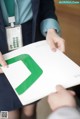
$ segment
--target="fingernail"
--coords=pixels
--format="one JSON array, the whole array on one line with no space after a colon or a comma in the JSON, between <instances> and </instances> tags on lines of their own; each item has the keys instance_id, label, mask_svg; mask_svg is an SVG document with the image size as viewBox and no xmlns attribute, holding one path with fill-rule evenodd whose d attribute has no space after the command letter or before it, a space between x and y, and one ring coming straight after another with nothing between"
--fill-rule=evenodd
<instances>
[{"instance_id":1,"label":"fingernail","mask_svg":"<svg viewBox=\"0 0 80 119\"><path fill-rule=\"evenodd\" d=\"M8 65L5 65L4 68L8 68Z\"/></svg>"}]
</instances>

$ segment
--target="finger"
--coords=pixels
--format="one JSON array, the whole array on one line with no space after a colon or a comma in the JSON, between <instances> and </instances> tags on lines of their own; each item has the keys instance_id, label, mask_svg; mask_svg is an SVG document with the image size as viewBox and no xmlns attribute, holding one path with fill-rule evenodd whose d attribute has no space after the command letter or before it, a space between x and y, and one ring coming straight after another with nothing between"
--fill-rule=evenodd
<instances>
[{"instance_id":1,"label":"finger","mask_svg":"<svg viewBox=\"0 0 80 119\"><path fill-rule=\"evenodd\" d=\"M65 88L61 85L57 85L56 87L56 91L64 90Z\"/></svg>"},{"instance_id":2,"label":"finger","mask_svg":"<svg viewBox=\"0 0 80 119\"><path fill-rule=\"evenodd\" d=\"M51 50L55 52L57 50L54 43L53 42L50 46Z\"/></svg>"},{"instance_id":3,"label":"finger","mask_svg":"<svg viewBox=\"0 0 80 119\"><path fill-rule=\"evenodd\" d=\"M60 44L58 44L58 48L61 52L65 52L65 49L64 45Z\"/></svg>"},{"instance_id":4,"label":"finger","mask_svg":"<svg viewBox=\"0 0 80 119\"><path fill-rule=\"evenodd\" d=\"M63 49L63 52L65 52L65 40L63 38L63 47L62 45Z\"/></svg>"},{"instance_id":5,"label":"finger","mask_svg":"<svg viewBox=\"0 0 80 119\"><path fill-rule=\"evenodd\" d=\"M0 69L0 74L3 73L2 69Z\"/></svg>"},{"instance_id":6,"label":"finger","mask_svg":"<svg viewBox=\"0 0 80 119\"><path fill-rule=\"evenodd\" d=\"M77 95L76 94L74 91L68 90L71 95L73 96Z\"/></svg>"},{"instance_id":7,"label":"finger","mask_svg":"<svg viewBox=\"0 0 80 119\"><path fill-rule=\"evenodd\" d=\"M7 64L4 59L1 52L0 53L0 64L3 66L7 67Z\"/></svg>"},{"instance_id":8,"label":"finger","mask_svg":"<svg viewBox=\"0 0 80 119\"><path fill-rule=\"evenodd\" d=\"M53 40L51 39L52 40L47 40L52 51L56 51L56 46Z\"/></svg>"},{"instance_id":9,"label":"finger","mask_svg":"<svg viewBox=\"0 0 80 119\"><path fill-rule=\"evenodd\" d=\"M65 46L64 41L61 41L57 43L57 46L60 51L65 52Z\"/></svg>"}]
</instances>

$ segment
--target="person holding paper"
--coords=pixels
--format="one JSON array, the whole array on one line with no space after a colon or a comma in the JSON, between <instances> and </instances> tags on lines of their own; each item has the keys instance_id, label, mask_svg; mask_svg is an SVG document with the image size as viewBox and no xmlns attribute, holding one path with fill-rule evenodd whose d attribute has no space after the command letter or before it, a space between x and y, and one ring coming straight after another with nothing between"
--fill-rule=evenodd
<instances>
[{"instance_id":1,"label":"person holding paper","mask_svg":"<svg viewBox=\"0 0 80 119\"><path fill-rule=\"evenodd\" d=\"M51 115L50 114L48 119L80 119L80 111L78 110L76 102L74 96L75 96L75 92L72 92L74 91L64 89L64 87L59 85L57 86L56 87L56 93L53 93L48 96L48 102L52 110L53 111Z\"/></svg>"},{"instance_id":2,"label":"person holding paper","mask_svg":"<svg viewBox=\"0 0 80 119\"><path fill-rule=\"evenodd\" d=\"M0 0L0 64L7 67L7 65L2 55L3 54L19 48L25 45L45 39L47 40L50 46L50 47L54 52L57 48L60 49L63 53L65 49L64 40L59 36L60 32L60 28L58 23L57 18L55 14L55 10L54 1L52 0ZM19 119L19 109L22 108L23 115L23 119L25 118L28 119L28 118L31 119L35 118L36 103L26 106L23 107L23 106L17 97L9 83L0 68L0 107L0 111L9 111L9 118L12 119Z\"/></svg>"}]
</instances>

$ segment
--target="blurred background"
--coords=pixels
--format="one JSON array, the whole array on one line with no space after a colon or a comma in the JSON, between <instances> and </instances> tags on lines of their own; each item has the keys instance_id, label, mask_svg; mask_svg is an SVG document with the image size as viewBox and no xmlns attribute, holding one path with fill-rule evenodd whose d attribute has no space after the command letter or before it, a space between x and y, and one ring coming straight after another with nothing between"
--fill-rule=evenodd
<instances>
[{"instance_id":1,"label":"blurred background","mask_svg":"<svg viewBox=\"0 0 80 119\"><path fill-rule=\"evenodd\" d=\"M79 65L80 65L80 4L73 4L75 5L69 4L70 5L66 4L59 4L59 0L53 0L55 1L56 13L58 18L62 33L62 36L65 40L66 49L65 54L69 57L75 62ZM40 101L38 105L37 114L38 119L47 119L47 117L50 113L51 111L47 102L47 97L46 97ZM71 88L76 91L78 98L79 101L80 99L80 85L76 86Z\"/></svg>"}]
</instances>

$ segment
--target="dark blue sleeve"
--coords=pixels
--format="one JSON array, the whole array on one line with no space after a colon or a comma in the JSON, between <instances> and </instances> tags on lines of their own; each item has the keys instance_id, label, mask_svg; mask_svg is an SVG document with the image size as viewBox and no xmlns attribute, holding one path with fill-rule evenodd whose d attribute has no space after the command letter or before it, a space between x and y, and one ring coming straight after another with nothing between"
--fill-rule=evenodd
<instances>
[{"instance_id":1,"label":"dark blue sleeve","mask_svg":"<svg viewBox=\"0 0 80 119\"><path fill-rule=\"evenodd\" d=\"M57 17L55 13L55 5L53 0L40 0L40 12L41 20L43 20L48 18L52 18L56 20L57 20Z\"/></svg>"},{"instance_id":2,"label":"dark blue sleeve","mask_svg":"<svg viewBox=\"0 0 80 119\"><path fill-rule=\"evenodd\" d=\"M1 7L0 10L0 51L3 53L9 52L8 51L6 38L6 34L4 24L3 18L1 10Z\"/></svg>"}]
</instances>

